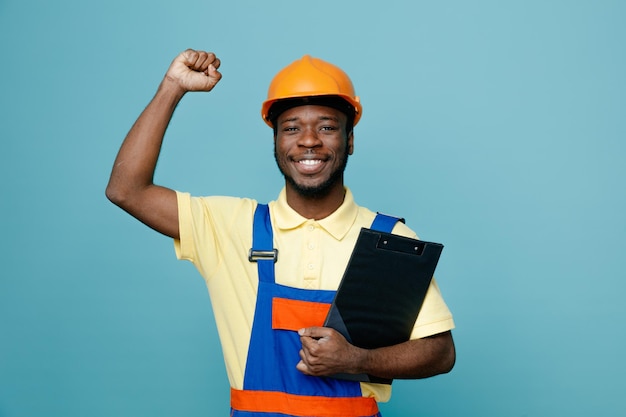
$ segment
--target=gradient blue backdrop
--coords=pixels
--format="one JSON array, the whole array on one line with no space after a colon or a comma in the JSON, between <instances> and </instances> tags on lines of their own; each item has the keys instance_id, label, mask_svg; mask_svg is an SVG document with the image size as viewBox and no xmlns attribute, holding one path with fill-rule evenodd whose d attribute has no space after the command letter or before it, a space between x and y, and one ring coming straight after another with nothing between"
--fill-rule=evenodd
<instances>
[{"instance_id":1,"label":"gradient blue backdrop","mask_svg":"<svg viewBox=\"0 0 626 417\"><path fill-rule=\"evenodd\" d=\"M32 1L0 0L0 189L3 239L0 254L0 416L225 416L228 412L228 387L205 284L191 265L175 260L171 241L140 224L106 201L104 190L115 154L128 129L151 97L173 57L187 47L216 51L222 60L223 79L213 93L188 95L180 105L167 136L156 182L193 193L249 196L265 202L275 198L282 182L272 157L271 133L258 116L271 77L281 68L306 53L334 62L349 72L365 107L346 177L359 203L375 210L403 215L423 239L440 241L447 245L436 275L456 320L457 365L452 373L424 381L395 381L393 402L383 406L384 416L626 416L625 396L625 238L626 1L326 1Z\"/></svg>"}]
</instances>

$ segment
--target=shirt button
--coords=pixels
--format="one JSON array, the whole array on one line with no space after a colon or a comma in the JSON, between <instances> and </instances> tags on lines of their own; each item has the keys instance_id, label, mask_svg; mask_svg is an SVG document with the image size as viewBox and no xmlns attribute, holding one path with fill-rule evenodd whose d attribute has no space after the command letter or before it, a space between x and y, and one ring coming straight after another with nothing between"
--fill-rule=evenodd
<instances>
[{"instance_id":1,"label":"shirt button","mask_svg":"<svg viewBox=\"0 0 626 417\"><path fill-rule=\"evenodd\" d=\"M314 265L312 264L308 264L308 269L310 270L314 269Z\"/></svg>"},{"instance_id":2,"label":"shirt button","mask_svg":"<svg viewBox=\"0 0 626 417\"><path fill-rule=\"evenodd\" d=\"M308 249L312 250L316 247L315 246L313 243L309 243L307 247L308 247Z\"/></svg>"},{"instance_id":3,"label":"shirt button","mask_svg":"<svg viewBox=\"0 0 626 417\"><path fill-rule=\"evenodd\" d=\"M309 225L308 228L309 231L313 231L315 228L315 226L313 225Z\"/></svg>"}]
</instances>

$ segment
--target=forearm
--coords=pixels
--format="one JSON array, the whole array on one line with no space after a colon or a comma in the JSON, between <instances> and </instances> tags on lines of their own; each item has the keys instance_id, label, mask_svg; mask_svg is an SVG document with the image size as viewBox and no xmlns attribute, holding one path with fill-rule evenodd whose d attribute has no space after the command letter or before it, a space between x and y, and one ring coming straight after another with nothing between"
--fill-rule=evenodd
<instances>
[{"instance_id":1,"label":"forearm","mask_svg":"<svg viewBox=\"0 0 626 417\"><path fill-rule=\"evenodd\" d=\"M453 339L450 331L445 332L425 338L412 340L393 346L371 350L359 348L347 342L345 338L334 329L322 327L311 327L299 330L302 346L300 354L301 361L297 364L297 369L306 374L316 376L325 376L341 373L361 374L363 373L390 379L412 379L425 378L450 371L454 365L455 359L455 351Z\"/></svg>"},{"instance_id":2,"label":"forearm","mask_svg":"<svg viewBox=\"0 0 626 417\"><path fill-rule=\"evenodd\" d=\"M434 336L413 340L397 345L383 348L368 350L360 350L357 365L357 373L365 373L383 378L400 379L414 379L425 378L440 374L449 372L454 365L456 356L453 340L450 332L445 332Z\"/></svg>"},{"instance_id":3,"label":"forearm","mask_svg":"<svg viewBox=\"0 0 626 417\"><path fill-rule=\"evenodd\" d=\"M107 196L117 204L123 204L127 197L138 192L142 189L151 186L164 135L176 107L185 93L179 86L165 78L154 97L137 120L127 135L121 147L114 164L107 189Z\"/></svg>"}]
</instances>

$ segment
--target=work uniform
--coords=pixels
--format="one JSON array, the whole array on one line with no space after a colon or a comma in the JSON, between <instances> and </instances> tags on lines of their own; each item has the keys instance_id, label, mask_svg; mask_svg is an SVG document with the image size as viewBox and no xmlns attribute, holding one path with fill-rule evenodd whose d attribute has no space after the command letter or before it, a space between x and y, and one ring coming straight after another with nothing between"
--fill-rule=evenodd
<instances>
[{"instance_id":1,"label":"work uniform","mask_svg":"<svg viewBox=\"0 0 626 417\"><path fill-rule=\"evenodd\" d=\"M301 345L297 331L302 328L323 325L324 319L336 291L324 290L306 290L278 285L275 281L274 265L279 253L274 250L272 229L268 206L259 204L255 212L253 245L248 260L258 263L259 283L255 315L244 380L244 390L231 390L232 416L278 417L288 415L300 416L339 417L379 416L377 405L373 397L362 397L360 383L324 377L307 376L296 369ZM371 228L387 232L391 231L397 219L379 215Z\"/></svg>"},{"instance_id":2,"label":"work uniform","mask_svg":"<svg viewBox=\"0 0 626 417\"><path fill-rule=\"evenodd\" d=\"M281 396L298 395L299 400L314 395L333 397L351 397L345 404L365 416L376 415L376 401L387 401L390 395L390 386L381 384L355 383L339 386L338 380L305 376L295 369L301 342L294 330L311 325L320 325L319 318L325 315L318 310L302 315L317 317L317 322L300 321L293 311L302 311L303 303L329 303L338 285L361 227L369 227L376 214L355 204L351 193L347 188L344 202L338 210L326 218L318 221L303 218L289 207L283 190L276 201L269 204L274 243L278 250L278 261L275 265L276 276L267 279L257 273L257 265L248 261L247 254L252 245L252 220L258 204L253 200L228 197L212 197L192 198L188 194L178 193L180 240L175 243L178 258L192 261L204 277L210 293L232 392L233 408L247 408L250 403L268 404L268 397L243 394L258 391L276 396L271 402L281 404ZM455 325L433 279L411 338L423 337L449 330ZM282 348L289 349L296 348L296 357L278 354L280 359L291 361L280 366L268 366L262 358ZM309 380L306 392L284 393L283 386L302 386L301 380ZM410 229L399 223L392 232L411 237L416 237ZM292 312L271 317L272 306ZM268 339L267 332L281 335ZM316 402L310 402L305 407L312 407ZM280 413L284 410L269 410ZM257 327L262 320L265 324Z\"/></svg>"}]
</instances>

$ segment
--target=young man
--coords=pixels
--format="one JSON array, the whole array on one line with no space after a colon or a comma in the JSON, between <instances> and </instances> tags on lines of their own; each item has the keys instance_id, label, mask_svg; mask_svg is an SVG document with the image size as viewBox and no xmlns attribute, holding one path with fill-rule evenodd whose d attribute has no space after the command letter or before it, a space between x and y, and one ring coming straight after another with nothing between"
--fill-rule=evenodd
<instances>
[{"instance_id":1,"label":"young man","mask_svg":"<svg viewBox=\"0 0 626 417\"><path fill-rule=\"evenodd\" d=\"M266 206L250 199L230 197L195 197L154 184L153 176L165 131L180 100L189 91L211 91L220 80L220 61L213 53L186 50L173 61L153 99L137 120L124 141L114 164L106 194L110 200L150 227L173 238L178 258L193 262L207 283L222 345L231 388L231 416L379 416L377 401L388 401L391 390L389 385L356 382L327 377L339 373L365 373L384 378L424 378L451 371L455 360L455 350L450 330L454 327L452 317L433 279L409 342L372 350L355 347L333 329L322 327L325 314L341 279L361 227L370 227L377 214L355 204L350 190L344 186L343 175L347 160L354 150L353 126L359 122L362 109L349 78L340 68L307 55L283 69L275 76L261 110L264 121L274 129L275 158L286 183L277 200ZM250 250L268 241L270 259L254 259ZM393 233L415 238L415 233L399 221L393 228Z\"/></svg>"}]
</instances>

